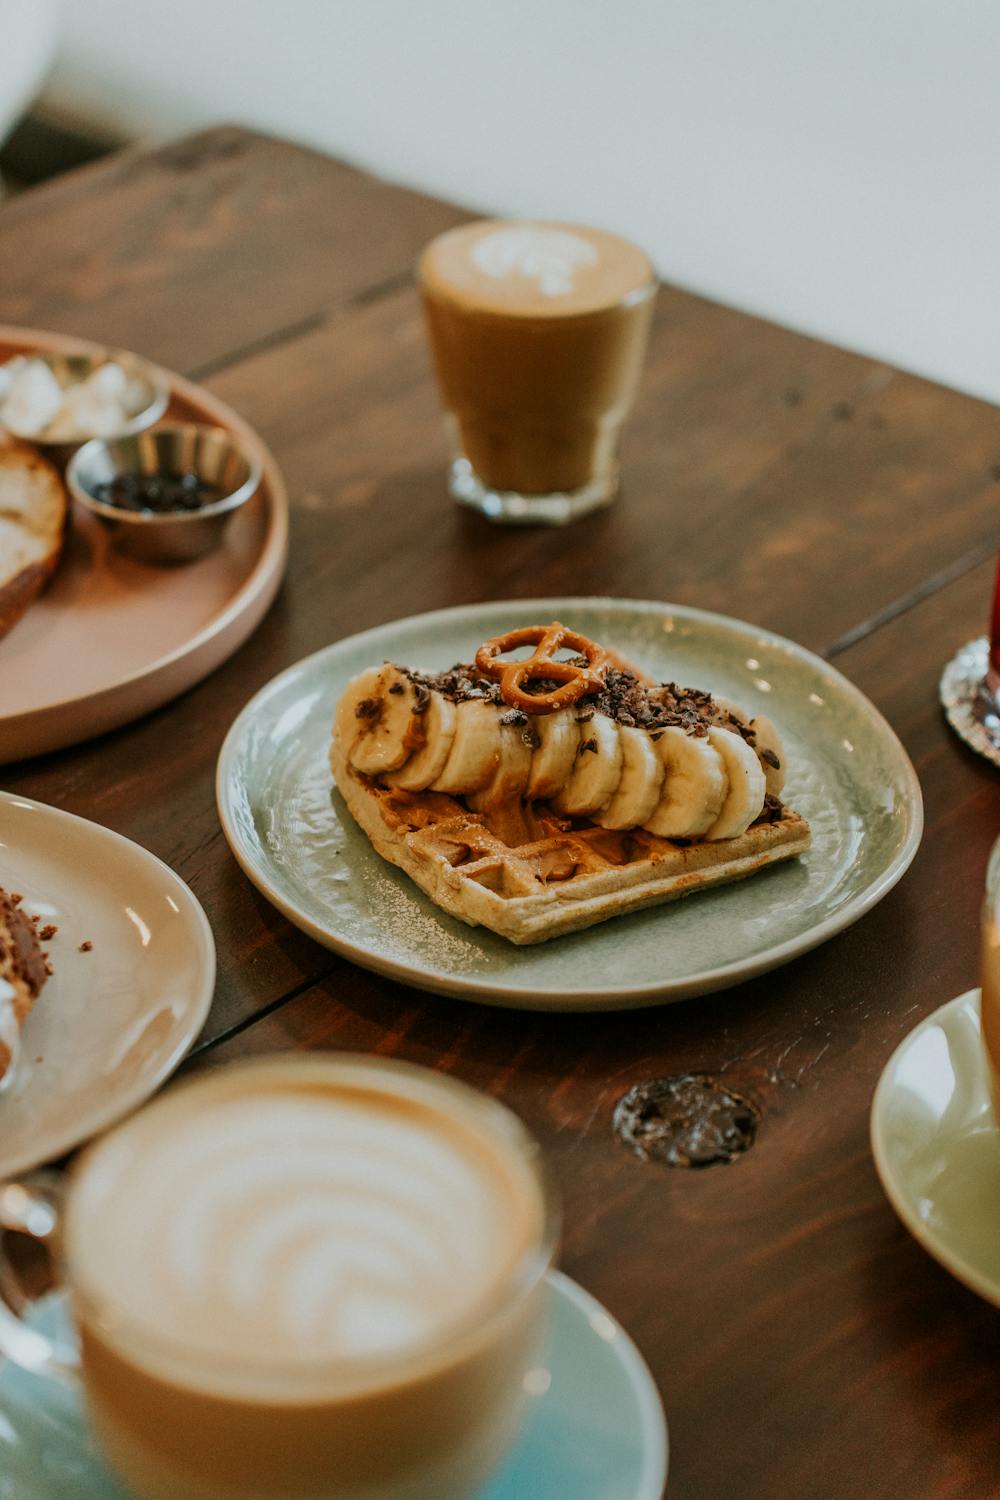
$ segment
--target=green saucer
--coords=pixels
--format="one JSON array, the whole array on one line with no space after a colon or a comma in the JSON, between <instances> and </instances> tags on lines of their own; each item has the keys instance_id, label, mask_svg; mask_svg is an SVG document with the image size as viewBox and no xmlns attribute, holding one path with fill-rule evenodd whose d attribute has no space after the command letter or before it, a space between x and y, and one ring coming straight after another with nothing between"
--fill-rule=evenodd
<instances>
[{"instance_id":1,"label":"green saucer","mask_svg":"<svg viewBox=\"0 0 1000 1500\"><path fill-rule=\"evenodd\" d=\"M548 1278L552 1299L552 1333L546 1362L525 1376L530 1403L521 1436L500 1471L475 1500L661 1500L667 1469L667 1434L659 1396L648 1369L633 1343L602 1305L564 1274L553 1271ZM0 1500L129 1500L129 1494L108 1473L94 1449L79 1400L73 1392L7 1365L0 1366ZM51 1338L67 1334L64 1297L54 1295L38 1306L37 1320Z\"/></svg>"},{"instance_id":2,"label":"green saucer","mask_svg":"<svg viewBox=\"0 0 1000 1500\"><path fill-rule=\"evenodd\" d=\"M1000 1134L992 1113L980 1033L979 990L973 990L948 1002L920 1023L899 1045L884 1070L872 1101L871 1138L875 1164L885 1192L904 1225L933 1257L969 1288L1000 1307Z\"/></svg>"}]
</instances>

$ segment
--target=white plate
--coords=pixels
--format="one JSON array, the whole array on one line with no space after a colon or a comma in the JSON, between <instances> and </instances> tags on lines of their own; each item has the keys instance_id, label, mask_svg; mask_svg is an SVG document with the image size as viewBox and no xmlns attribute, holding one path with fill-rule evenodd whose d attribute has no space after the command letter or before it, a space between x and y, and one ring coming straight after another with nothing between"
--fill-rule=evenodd
<instances>
[{"instance_id":1,"label":"white plate","mask_svg":"<svg viewBox=\"0 0 1000 1500\"><path fill-rule=\"evenodd\" d=\"M180 694L220 665L244 642L263 617L281 582L287 560L288 504L283 480L275 461L258 436L234 411L202 388L173 373L153 366L172 394L166 418L224 426L261 462L263 477L258 493L233 519L220 546L196 562L175 568L138 563L115 550L99 521L76 506L64 556L50 585L0 643L0 764L64 747L129 722ZM0 362L24 350L92 351L99 346L63 336L0 326Z\"/></svg>"},{"instance_id":2,"label":"white plate","mask_svg":"<svg viewBox=\"0 0 1000 1500\"><path fill-rule=\"evenodd\" d=\"M60 1156L144 1102L178 1065L205 1022L214 989L215 949L207 917L189 889L167 866L134 843L105 828L43 804L0 792L0 887L23 895L25 908L59 930L46 946L54 969L24 1027L21 1056L9 1086L0 1093L0 1177L8 1177Z\"/></svg>"},{"instance_id":3,"label":"white plate","mask_svg":"<svg viewBox=\"0 0 1000 1500\"><path fill-rule=\"evenodd\" d=\"M248 876L288 918L325 945L368 967L418 987L495 1004L541 1009L609 1009L681 999L743 981L814 947L867 912L900 878L917 850L923 811L917 777L897 737L873 705L836 670L794 643L728 617L658 603L564 598L462 607L402 620L336 643L284 672L254 697L236 720L220 753L217 782L220 817L231 847ZM380 859L332 789L327 754L335 701L350 676L385 659L439 669L470 658L481 641L513 626L555 619L621 651L658 678L708 688L775 719L787 744L787 802L811 821L814 845L806 856L667 906L636 912L541 945L519 948L483 928L470 928L442 912L397 869Z\"/></svg>"},{"instance_id":4,"label":"white plate","mask_svg":"<svg viewBox=\"0 0 1000 1500\"><path fill-rule=\"evenodd\" d=\"M876 1167L886 1195L905 1226L924 1248L960 1281L990 1302L1000 1307L1000 1134L992 1114L980 1031L979 990L972 990L942 1006L907 1035L885 1067L874 1096L871 1114L871 1141Z\"/></svg>"}]
</instances>

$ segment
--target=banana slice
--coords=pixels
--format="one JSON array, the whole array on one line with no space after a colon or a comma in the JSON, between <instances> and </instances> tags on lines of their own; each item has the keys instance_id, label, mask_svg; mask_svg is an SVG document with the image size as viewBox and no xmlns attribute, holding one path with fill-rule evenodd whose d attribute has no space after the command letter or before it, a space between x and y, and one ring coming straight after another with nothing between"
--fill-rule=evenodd
<instances>
[{"instance_id":1,"label":"banana slice","mask_svg":"<svg viewBox=\"0 0 1000 1500\"><path fill-rule=\"evenodd\" d=\"M729 714L741 724L748 725L750 721L750 715L742 706L723 696L713 692L711 696L714 706L723 714Z\"/></svg>"},{"instance_id":2,"label":"banana slice","mask_svg":"<svg viewBox=\"0 0 1000 1500\"><path fill-rule=\"evenodd\" d=\"M477 811L492 809L520 798L525 788L531 768L533 753L532 747L524 740L524 725L504 724L501 716L499 727L499 762L491 779L483 789L470 795L467 800L472 808Z\"/></svg>"},{"instance_id":3,"label":"banana slice","mask_svg":"<svg viewBox=\"0 0 1000 1500\"><path fill-rule=\"evenodd\" d=\"M767 793L779 798L785 784L786 773L785 768L786 754L780 734L772 720L765 715L758 715L749 723L755 734L755 749L762 766L765 778Z\"/></svg>"},{"instance_id":4,"label":"banana slice","mask_svg":"<svg viewBox=\"0 0 1000 1500\"><path fill-rule=\"evenodd\" d=\"M648 831L662 837L690 838L702 835L715 823L721 812L727 789L726 773L721 756L708 737L691 735L677 725L660 730L654 745L665 769L663 787L659 802L652 816L643 825Z\"/></svg>"},{"instance_id":5,"label":"banana slice","mask_svg":"<svg viewBox=\"0 0 1000 1500\"><path fill-rule=\"evenodd\" d=\"M525 800L530 801L555 797L569 780L579 745L581 727L576 721L576 709L564 709L548 715L533 715L529 722L540 742L533 754L528 780L524 793Z\"/></svg>"},{"instance_id":6,"label":"banana slice","mask_svg":"<svg viewBox=\"0 0 1000 1500\"><path fill-rule=\"evenodd\" d=\"M605 715L596 713L591 720L579 725L580 741L571 776L560 793L551 800L556 811L573 816L589 816L605 806L616 793L621 776L623 763L623 752L617 723Z\"/></svg>"},{"instance_id":7,"label":"banana slice","mask_svg":"<svg viewBox=\"0 0 1000 1500\"><path fill-rule=\"evenodd\" d=\"M497 706L483 699L468 699L457 704L454 736L444 768L431 785L432 790L457 795L479 791L490 781L498 767L500 758L500 711Z\"/></svg>"},{"instance_id":8,"label":"banana slice","mask_svg":"<svg viewBox=\"0 0 1000 1500\"><path fill-rule=\"evenodd\" d=\"M754 748L764 771L767 793L779 797L785 783L785 751L779 732L771 719L762 714L752 719L746 710L726 698L713 694L713 700L718 708L733 715L737 720L755 732Z\"/></svg>"},{"instance_id":9,"label":"banana slice","mask_svg":"<svg viewBox=\"0 0 1000 1500\"><path fill-rule=\"evenodd\" d=\"M337 702L334 721L333 737L342 746L345 757L349 760L352 748L362 729L362 717L355 713L359 704L377 701L381 669L372 667L350 680Z\"/></svg>"},{"instance_id":10,"label":"banana slice","mask_svg":"<svg viewBox=\"0 0 1000 1500\"><path fill-rule=\"evenodd\" d=\"M402 767L414 745L420 741L419 717L416 713L416 692L410 680L396 667L388 664L362 673L348 684L338 704L335 717L335 731L352 766L364 774L377 775Z\"/></svg>"},{"instance_id":11,"label":"banana slice","mask_svg":"<svg viewBox=\"0 0 1000 1500\"><path fill-rule=\"evenodd\" d=\"M456 704L436 691L431 691L427 707L418 717L419 729L423 736L423 744L415 749L400 769L388 773L382 778L387 784L412 792L425 790L441 775L449 756L455 735L456 721Z\"/></svg>"},{"instance_id":12,"label":"banana slice","mask_svg":"<svg viewBox=\"0 0 1000 1500\"><path fill-rule=\"evenodd\" d=\"M766 788L764 770L754 750L737 731L731 731L713 726L708 729L708 739L721 758L728 778L728 789L717 819L705 832L704 839L714 841L742 835L763 809Z\"/></svg>"},{"instance_id":13,"label":"banana slice","mask_svg":"<svg viewBox=\"0 0 1000 1500\"><path fill-rule=\"evenodd\" d=\"M618 730L623 752L623 766L618 788L604 809L594 814L594 821L601 826L610 829L626 829L640 827L652 816L659 803L665 771L663 762L657 754L655 744L644 730L619 724Z\"/></svg>"}]
</instances>

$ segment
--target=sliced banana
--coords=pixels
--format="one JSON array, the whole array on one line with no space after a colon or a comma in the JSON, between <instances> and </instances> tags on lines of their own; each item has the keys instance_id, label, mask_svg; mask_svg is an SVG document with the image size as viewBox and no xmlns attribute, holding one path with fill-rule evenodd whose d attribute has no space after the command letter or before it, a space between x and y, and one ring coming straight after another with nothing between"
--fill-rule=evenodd
<instances>
[{"instance_id":1,"label":"sliced banana","mask_svg":"<svg viewBox=\"0 0 1000 1500\"><path fill-rule=\"evenodd\" d=\"M766 786L763 768L754 750L738 732L712 726L708 731L709 741L722 759L728 781L727 792L717 819L704 833L705 840L713 841L740 836L753 823L763 809Z\"/></svg>"},{"instance_id":2,"label":"sliced banana","mask_svg":"<svg viewBox=\"0 0 1000 1500\"><path fill-rule=\"evenodd\" d=\"M724 714L729 714L741 724L748 725L750 721L750 715L742 706L723 696L713 692L711 696L715 708Z\"/></svg>"},{"instance_id":3,"label":"sliced banana","mask_svg":"<svg viewBox=\"0 0 1000 1500\"><path fill-rule=\"evenodd\" d=\"M415 792L425 790L441 775L447 762L455 735L456 721L456 704L436 691L431 691L426 708L417 717L423 743L413 751L400 769L388 773L382 778L386 783L404 790Z\"/></svg>"},{"instance_id":4,"label":"sliced banana","mask_svg":"<svg viewBox=\"0 0 1000 1500\"><path fill-rule=\"evenodd\" d=\"M387 664L364 672L350 682L338 703L335 719L335 731L352 766L364 774L377 775L402 767L419 735L415 688L409 679L396 667Z\"/></svg>"},{"instance_id":5,"label":"sliced banana","mask_svg":"<svg viewBox=\"0 0 1000 1500\"><path fill-rule=\"evenodd\" d=\"M605 715L596 713L592 719L580 725L580 741L570 778L551 803L558 812L572 816L589 816L607 805L617 790L623 767L623 752L617 723Z\"/></svg>"},{"instance_id":6,"label":"sliced banana","mask_svg":"<svg viewBox=\"0 0 1000 1500\"><path fill-rule=\"evenodd\" d=\"M524 740L524 725L504 724L501 715L499 726L499 760L493 776L483 789L470 795L467 800L475 811L484 811L521 798L527 782L533 757L532 747Z\"/></svg>"},{"instance_id":7,"label":"sliced banana","mask_svg":"<svg viewBox=\"0 0 1000 1500\"><path fill-rule=\"evenodd\" d=\"M752 718L746 710L726 698L713 694L713 700L718 708L734 716L738 722L748 726L754 733L754 748L764 771L767 793L779 797L785 783L785 750L779 732L771 719L763 714Z\"/></svg>"},{"instance_id":8,"label":"sliced banana","mask_svg":"<svg viewBox=\"0 0 1000 1500\"><path fill-rule=\"evenodd\" d=\"M529 726L535 733L540 743L534 751L524 796L527 801L548 799L557 795L569 780L579 745L581 725L576 723L576 709L563 709L551 714L531 716Z\"/></svg>"},{"instance_id":9,"label":"sliced banana","mask_svg":"<svg viewBox=\"0 0 1000 1500\"><path fill-rule=\"evenodd\" d=\"M457 703L454 737L444 768L431 785L432 790L457 795L463 795L480 790L490 781L498 767L500 758L500 710L493 704L483 699L469 699Z\"/></svg>"},{"instance_id":10,"label":"sliced banana","mask_svg":"<svg viewBox=\"0 0 1000 1500\"><path fill-rule=\"evenodd\" d=\"M619 724L618 731L623 753L622 772L617 790L604 808L594 814L594 822L607 829L624 829L640 827L652 816L659 803L665 771L664 764L657 753L655 744L644 730Z\"/></svg>"},{"instance_id":11,"label":"sliced banana","mask_svg":"<svg viewBox=\"0 0 1000 1500\"><path fill-rule=\"evenodd\" d=\"M779 798L785 784L786 772L785 768L786 752L779 732L772 720L765 715L758 715L749 724L755 735L755 749L762 766L765 778L767 793Z\"/></svg>"},{"instance_id":12,"label":"sliced banana","mask_svg":"<svg viewBox=\"0 0 1000 1500\"><path fill-rule=\"evenodd\" d=\"M722 758L708 737L691 735L677 725L661 730L654 744L665 770L662 792L656 810L643 826L649 831L662 837L689 838L700 836L715 823L721 811L727 790L727 780Z\"/></svg>"}]
</instances>

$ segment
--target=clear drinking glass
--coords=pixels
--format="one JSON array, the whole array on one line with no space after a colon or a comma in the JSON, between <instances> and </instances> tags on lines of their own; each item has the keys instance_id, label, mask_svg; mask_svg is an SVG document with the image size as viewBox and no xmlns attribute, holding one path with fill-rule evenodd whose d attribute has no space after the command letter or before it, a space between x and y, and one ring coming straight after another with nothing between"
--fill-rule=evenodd
<instances>
[{"instance_id":1,"label":"clear drinking glass","mask_svg":"<svg viewBox=\"0 0 1000 1500\"><path fill-rule=\"evenodd\" d=\"M1000 748L1000 558L998 565L990 624L989 649L986 673L980 688L977 708L978 716L994 745Z\"/></svg>"},{"instance_id":2,"label":"clear drinking glass","mask_svg":"<svg viewBox=\"0 0 1000 1500\"><path fill-rule=\"evenodd\" d=\"M637 390L657 286L651 262L639 248L609 233L579 226L493 220L464 225L433 240L420 259L419 276L428 331L453 453L449 484L452 497L500 522L561 524L611 501L618 490L618 451L623 425Z\"/></svg>"}]
</instances>

